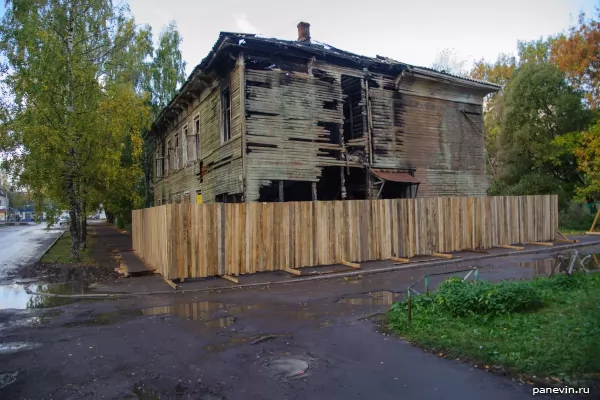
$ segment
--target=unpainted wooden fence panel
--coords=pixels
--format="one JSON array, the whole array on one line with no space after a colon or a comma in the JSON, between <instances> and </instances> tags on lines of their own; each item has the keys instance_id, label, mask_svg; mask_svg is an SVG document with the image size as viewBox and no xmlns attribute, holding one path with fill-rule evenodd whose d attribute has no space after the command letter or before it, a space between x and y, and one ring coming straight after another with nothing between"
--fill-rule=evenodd
<instances>
[{"instance_id":1,"label":"unpainted wooden fence panel","mask_svg":"<svg viewBox=\"0 0 600 400\"><path fill-rule=\"evenodd\" d=\"M553 240L558 226L558 200L556 194L530 196L488 197L451 197L389 200L227 204L173 204L133 211L132 233L134 250L151 266L168 278L197 278L222 275L234 275L338 263L342 260L356 262L442 253L471 249L485 249L501 245L538 241Z\"/></svg>"}]
</instances>

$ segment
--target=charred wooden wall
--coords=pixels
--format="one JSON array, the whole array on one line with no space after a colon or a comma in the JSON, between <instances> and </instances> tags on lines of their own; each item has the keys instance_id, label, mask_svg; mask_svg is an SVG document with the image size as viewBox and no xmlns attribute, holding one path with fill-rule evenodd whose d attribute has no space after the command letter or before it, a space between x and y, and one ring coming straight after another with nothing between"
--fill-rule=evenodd
<instances>
[{"instance_id":1,"label":"charred wooden wall","mask_svg":"<svg viewBox=\"0 0 600 400\"><path fill-rule=\"evenodd\" d=\"M485 195L488 185L485 172L485 147L483 133L482 105L483 95L466 87L458 87L448 83L432 81L424 78L415 78L408 76L401 80L397 90L394 86L394 79L390 77L381 77L371 80L369 89L373 127L372 135L373 147L373 168L415 168L415 176L421 183L419 188L418 197L450 196L470 196Z\"/></svg>"},{"instance_id":2,"label":"charred wooden wall","mask_svg":"<svg viewBox=\"0 0 600 400\"><path fill-rule=\"evenodd\" d=\"M246 93L245 107L246 115L246 143L248 153L246 159L246 201L255 201L259 199L260 188L277 181L318 181L324 166L346 165L337 158L339 147L339 136L343 128L343 109L341 85L338 77L328 74L324 71L305 71L263 70L245 69Z\"/></svg>"},{"instance_id":3,"label":"charred wooden wall","mask_svg":"<svg viewBox=\"0 0 600 400\"><path fill-rule=\"evenodd\" d=\"M199 117L200 123L200 154L199 159L190 160L187 152L185 156L186 163L180 162L181 168L167 172L164 177L155 178L155 204L159 204L159 200L167 202L175 202L179 199L184 200L186 191L190 193L190 198L193 203L197 191L202 191L203 202L214 202L215 196L223 193L232 194L239 194L243 193L242 184L241 127L242 123L241 102L240 67L235 67L231 73L223 80L215 80L211 86L204 89L199 97L180 113L179 118L160 140L171 140L174 146L174 138L176 134L182 135L184 126L188 125L188 135L193 136L193 123L195 116ZM229 84L231 96L231 139L222 144L221 119L221 90L223 84ZM185 150L182 140L180 160L184 157ZM201 184L200 177L200 160L204 171ZM170 160L174 159L173 152ZM193 139L188 142L193 143Z\"/></svg>"}]
</instances>

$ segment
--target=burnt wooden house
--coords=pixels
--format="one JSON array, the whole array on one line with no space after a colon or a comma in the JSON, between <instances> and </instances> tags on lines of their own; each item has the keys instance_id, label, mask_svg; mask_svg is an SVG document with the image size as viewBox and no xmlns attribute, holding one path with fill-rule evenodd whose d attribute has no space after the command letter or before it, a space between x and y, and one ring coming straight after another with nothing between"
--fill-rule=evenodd
<instances>
[{"instance_id":1,"label":"burnt wooden house","mask_svg":"<svg viewBox=\"0 0 600 400\"><path fill-rule=\"evenodd\" d=\"M179 92L163 110L152 126L152 133L156 141L156 158L154 196L156 205L174 202L233 202L400 198L415 197L484 195L487 188L482 110L485 95L499 90L500 86L410 65L380 56L374 58L357 55L311 40L308 22L298 24L298 40L290 41L261 37L250 34L222 32L212 50L193 71Z\"/></svg>"}]
</instances>

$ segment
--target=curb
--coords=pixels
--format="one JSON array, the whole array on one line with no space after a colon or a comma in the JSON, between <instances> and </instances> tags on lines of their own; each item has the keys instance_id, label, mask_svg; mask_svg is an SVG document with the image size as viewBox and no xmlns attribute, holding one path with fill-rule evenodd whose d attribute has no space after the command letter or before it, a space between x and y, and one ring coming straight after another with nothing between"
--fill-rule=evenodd
<instances>
[{"instance_id":1,"label":"curb","mask_svg":"<svg viewBox=\"0 0 600 400\"><path fill-rule=\"evenodd\" d=\"M66 232L66 230L64 230L50 245L45 251L38 256L36 256L36 262L40 262L41 260L49 251L57 242L57 241L61 239L62 237Z\"/></svg>"},{"instance_id":2,"label":"curb","mask_svg":"<svg viewBox=\"0 0 600 400\"><path fill-rule=\"evenodd\" d=\"M83 294L81 295L61 295L45 293L29 292L29 294L52 297L77 298L112 298L153 295L193 293L219 291L232 291L241 289L304 282L331 279L335 279L354 276L367 275L426 267L453 264L457 264L486 259L525 255L530 254L551 253L559 249L559 251L579 248L600 245L600 241L595 241L586 243L570 244L552 248L534 249L518 251L513 251L498 255L491 255L491 254L464 259L445 259L437 261L427 261L410 265L401 265L364 271L354 271L336 274L323 275L296 279L290 279L274 282L263 282L230 286L223 286L207 288L189 289L152 292L130 293Z\"/></svg>"}]
</instances>

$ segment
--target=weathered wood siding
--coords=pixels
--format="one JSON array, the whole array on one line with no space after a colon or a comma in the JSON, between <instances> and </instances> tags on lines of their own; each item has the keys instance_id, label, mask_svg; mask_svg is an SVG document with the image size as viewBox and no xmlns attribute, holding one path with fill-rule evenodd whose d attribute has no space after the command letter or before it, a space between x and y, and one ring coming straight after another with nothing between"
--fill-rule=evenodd
<instances>
[{"instance_id":1,"label":"weathered wood siding","mask_svg":"<svg viewBox=\"0 0 600 400\"><path fill-rule=\"evenodd\" d=\"M188 124L188 134L193 136L193 125L194 117L198 115L200 120L200 158L206 171L201 184L199 160L188 161L183 167L176 171L169 171L164 178L155 178L155 204L162 199L168 202L175 201L179 198L183 201L185 192L190 192L190 197L193 203L197 191L201 190L203 202L215 202L215 196L223 193L234 194L242 194L241 127L242 123L240 91L240 69L236 66L224 81L230 84L231 102L231 139L222 144L221 121L221 82L217 80L200 94L199 98L193 101L186 109L182 111L178 119L166 136L166 141L170 140L175 147L174 137L178 132L181 137L184 124ZM187 144L183 149L183 142L180 138L182 158L185 152L187 160ZM173 153L170 160L174 160Z\"/></svg>"},{"instance_id":2,"label":"weathered wood siding","mask_svg":"<svg viewBox=\"0 0 600 400\"><path fill-rule=\"evenodd\" d=\"M468 196L485 195L488 185L485 172L485 146L483 134L482 103L483 96L464 87L460 88L447 83L419 79L405 78L400 85L399 90L394 90L394 82L391 78L381 77L369 90L373 123L372 139L373 143L373 168L416 168L415 177L421 182L418 197L451 196Z\"/></svg>"},{"instance_id":3,"label":"weathered wood siding","mask_svg":"<svg viewBox=\"0 0 600 400\"><path fill-rule=\"evenodd\" d=\"M341 131L343 122L342 95L339 79L333 76L318 78L306 73L291 71L263 71L247 69L245 73L246 81L246 141L248 152L247 159L247 201L258 201L260 187L279 180L318 181L321 175L321 167L331 165L343 165L329 150L338 149L337 140L338 131L333 131L332 126L337 126ZM330 107L335 109L326 109L326 103Z\"/></svg>"},{"instance_id":4,"label":"weathered wood siding","mask_svg":"<svg viewBox=\"0 0 600 400\"><path fill-rule=\"evenodd\" d=\"M369 261L472 249L488 249L496 246L535 241L554 240L558 226L558 202L556 194L533 196L483 197L449 197L413 199L270 203L222 204L176 204L133 211L132 231L134 251L167 278L192 278L227 274L234 275L320 265L336 264L342 261Z\"/></svg>"}]
</instances>

